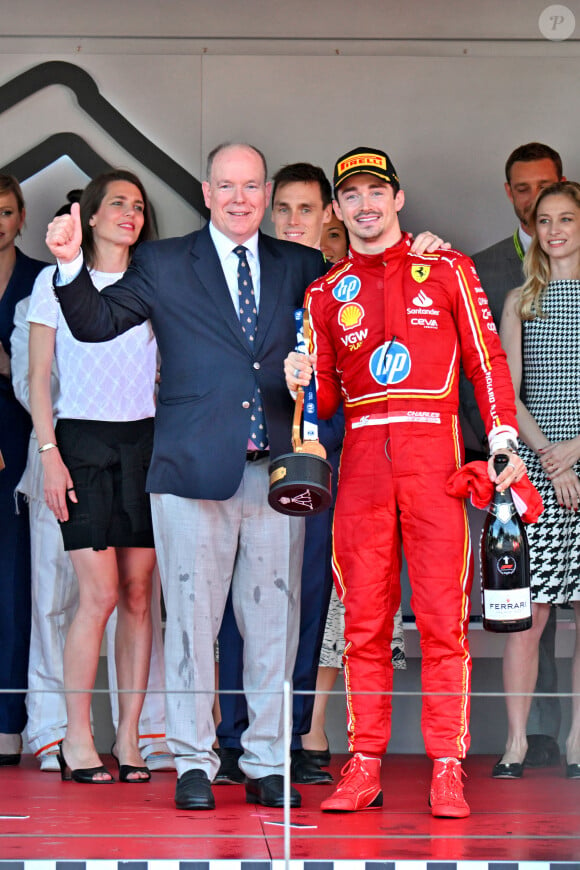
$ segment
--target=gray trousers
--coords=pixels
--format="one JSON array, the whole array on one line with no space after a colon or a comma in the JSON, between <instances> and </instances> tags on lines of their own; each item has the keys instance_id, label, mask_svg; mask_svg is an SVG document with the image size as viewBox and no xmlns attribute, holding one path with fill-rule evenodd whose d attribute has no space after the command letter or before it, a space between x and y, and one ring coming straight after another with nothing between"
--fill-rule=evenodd
<instances>
[{"instance_id":1,"label":"gray trousers","mask_svg":"<svg viewBox=\"0 0 580 870\"><path fill-rule=\"evenodd\" d=\"M249 724L242 737L243 754L239 765L250 779L283 772L283 681L291 681L298 640L300 608L300 579L303 553L304 521L276 513L268 504L268 459L246 464L239 490L226 501L194 500L167 494L152 494L151 500L156 549L167 612L165 643L166 689L166 729L168 745L174 754L179 777L189 769L202 769L212 781L220 765L213 747L215 732L212 711L215 689L214 648L231 583L234 612L244 643L243 680L249 715Z\"/></svg>"}]
</instances>

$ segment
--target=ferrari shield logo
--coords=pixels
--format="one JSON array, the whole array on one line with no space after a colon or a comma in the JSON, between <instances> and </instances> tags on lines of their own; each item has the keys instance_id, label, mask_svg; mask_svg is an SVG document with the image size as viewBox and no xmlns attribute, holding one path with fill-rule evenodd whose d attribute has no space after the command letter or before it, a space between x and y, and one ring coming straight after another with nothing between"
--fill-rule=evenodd
<instances>
[{"instance_id":1,"label":"ferrari shield logo","mask_svg":"<svg viewBox=\"0 0 580 870\"><path fill-rule=\"evenodd\" d=\"M422 283L428 278L430 271L431 266L423 264L413 264L411 267L411 275L414 280L418 283Z\"/></svg>"}]
</instances>

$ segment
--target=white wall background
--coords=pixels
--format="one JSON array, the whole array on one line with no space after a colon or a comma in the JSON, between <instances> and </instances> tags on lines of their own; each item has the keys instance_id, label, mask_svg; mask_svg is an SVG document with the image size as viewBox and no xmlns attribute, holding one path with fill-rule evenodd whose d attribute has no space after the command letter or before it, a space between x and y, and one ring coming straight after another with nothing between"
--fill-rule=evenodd
<instances>
[{"instance_id":1,"label":"white wall background","mask_svg":"<svg viewBox=\"0 0 580 870\"><path fill-rule=\"evenodd\" d=\"M265 150L272 172L285 162L309 159L331 172L336 155L360 143L385 147L395 163L408 196L403 219L408 229L433 228L470 254L512 231L514 220L502 187L504 161L514 146L533 139L547 142L562 152L568 177L580 177L580 120L576 108L580 71L576 34L563 42L544 39L537 24L546 3L533 0L484 0L478 3L419 0L402 4L386 0L296 0L292 5L275 0L168 0L99 0L24 0L19 5L4 3L0 35L0 85L43 60L67 60L92 74L102 95L160 147L196 177L202 177L206 153L221 140L250 140ZM38 93L1 115L0 164L7 162L53 132L71 130L83 136L107 159L141 172L157 208L162 235L186 232L201 223L189 206L139 165L139 155L127 154L83 112L68 89L55 86ZM24 248L42 255L43 227L69 187L86 182L66 160L25 184L30 214ZM580 26L580 3L568 3Z\"/></svg>"}]
</instances>

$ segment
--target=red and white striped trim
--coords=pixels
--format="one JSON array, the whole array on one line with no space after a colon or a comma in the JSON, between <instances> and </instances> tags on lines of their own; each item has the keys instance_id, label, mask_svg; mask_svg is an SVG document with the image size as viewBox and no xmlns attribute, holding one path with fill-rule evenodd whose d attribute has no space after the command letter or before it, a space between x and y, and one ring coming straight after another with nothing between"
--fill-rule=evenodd
<instances>
[{"instance_id":1,"label":"red and white striped trim","mask_svg":"<svg viewBox=\"0 0 580 870\"><path fill-rule=\"evenodd\" d=\"M348 424L351 429L356 429L369 426L387 425L394 423L416 423L441 424L441 414L436 412L407 411L409 412L394 414L371 414L363 415L356 419L350 420Z\"/></svg>"}]
</instances>

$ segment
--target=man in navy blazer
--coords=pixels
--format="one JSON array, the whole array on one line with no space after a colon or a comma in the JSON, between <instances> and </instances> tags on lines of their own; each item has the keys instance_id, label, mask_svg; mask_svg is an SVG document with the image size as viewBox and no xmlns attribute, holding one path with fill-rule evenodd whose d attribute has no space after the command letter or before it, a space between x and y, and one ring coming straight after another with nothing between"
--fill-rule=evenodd
<instances>
[{"instance_id":1,"label":"man in navy blazer","mask_svg":"<svg viewBox=\"0 0 580 870\"><path fill-rule=\"evenodd\" d=\"M124 278L99 294L93 287L79 253L81 234L77 209L50 224L46 241L59 263L58 293L64 314L76 338L87 341L105 341L150 318L162 358L153 455L148 476L157 551L167 611L166 641L167 737L177 766L176 806L181 809L212 809L215 805L211 784L220 764L213 747L214 645L231 583L236 619L245 642L244 685L250 722L242 738L243 754L239 764L246 776L246 801L271 806L283 806L283 682L291 679L298 637L304 520L278 514L267 505L269 460L289 450L293 404L284 382L283 359L295 343L293 311L302 305L305 288L325 271L320 252L264 236L258 230L271 194L263 155L252 145L220 145L210 154L203 192L212 219L206 228L187 236L140 245ZM258 311L256 337L250 342L239 320L240 271L249 268ZM268 450L250 440L252 417L261 399L265 417ZM291 788L290 806L300 806L300 793Z\"/></svg>"}]
</instances>

